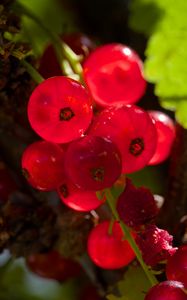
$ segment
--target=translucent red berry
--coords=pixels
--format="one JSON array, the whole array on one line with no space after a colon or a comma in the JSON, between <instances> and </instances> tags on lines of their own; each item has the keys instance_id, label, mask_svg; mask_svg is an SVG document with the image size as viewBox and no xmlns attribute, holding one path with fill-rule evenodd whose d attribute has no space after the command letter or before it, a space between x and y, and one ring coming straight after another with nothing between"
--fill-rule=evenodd
<instances>
[{"instance_id":1,"label":"translucent red berry","mask_svg":"<svg viewBox=\"0 0 187 300\"><path fill-rule=\"evenodd\" d=\"M104 203L105 199L104 197L101 201L98 199L95 192L91 191L86 191L79 188L69 180L67 180L58 188L58 193L63 203L64 203L69 207L77 211L88 211L93 210L97 208Z\"/></svg>"},{"instance_id":2,"label":"translucent red berry","mask_svg":"<svg viewBox=\"0 0 187 300\"><path fill-rule=\"evenodd\" d=\"M160 229L154 225L148 225L145 229L145 230L139 233L136 238L136 241L142 253L143 257L144 260L147 265L154 266L158 263L162 261L167 259L174 254L177 248L173 248L172 244L173 238L169 233L165 230Z\"/></svg>"},{"instance_id":3,"label":"translucent red berry","mask_svg":"<svg viewBox=\"0 0 187 300\"><path fill-rule=\"evenodd\" d=\"M141 97L145 93L146 83L143 77L142 70L142 63L136 52L123 44L110 44L99 47L94 51L90 55L85 62L83 70L86 83L91 93L94 100L99 104L103 106L118 104L129 104L136 103Z\"/></svg>"},{"instance_id":4,"label":"translucent red berry","mask_svg":"<svg viewBox=\"0 0 187 300\"><path fill-rule=\"evenodd\" d=\"M170 257L167 263L166 270L167 279L170 280L174 280L182 282L184 285L186 289L187 287L187 245L185 245L178 248L178 249L172 257Z\"/></svg>"},{"instance_id":5,"label":"translucent red berry","mask_svg":"<svg viewBox=\"0 0 187 300\"><path fill-rule=\"evenodd\" d=\"M144 225L153 221L156 217L158 213L158 209L156 203L152 194L149 189L143 187L137 188L135 187L129 179L127 179L125 189L118 199L117 204L117 210L120 217L129 227L131 227L135 228L139 226Z\"/></svg>"},{"instance_id":6,"label":"translucent red berry","mask_svg":"<svg viewBox=\"0 0 187 300\"><path fill-rule=\"evenodd\" d=\"M46 80L36 87L29 100L28 107L28 117L31 125L38 135L39 135L44 139L56 143L67 143L83 135L83 134L90 124L92 117L92 108L90 100L86 90L79 82L63 76L56 76L58 77L53 77Z\"/></svg>"},{"instance_id":7,"label":"translucent red berry","mask_svg":"<svg viewBox=\"0 0 187 300\"><path fill-rule=\"evenodd\" d=\"M54 250L47 253L39 254L33 254L28 257L27 256L26 263L27 265L30 270L34 273L42 277L56 280L60 281L64 281L69 279L73 277L79 276L81 272L81 268L79 264L73 261L74 260L67 259L62 256L56 251L55 252Z\"/></svg>"},{"instance_id":8,"label":"translucent red berry","mask_svg":"<svg viewBox=\"0 0 187 300\"><path fill-rule=\"evenodd\" d=\"M40 190L44 190L49 191L58 188L65 179L64 166L64 153L63 149L59 146L55 144L49 142L43 141L38 141L28 146L24 152L22 158L22 167L23 173L26 178L31 185L36 188Z\"/></svg>"},{"instance_id":9,"label":"translucent red berry","mask_svg":"<svg viewBox=\"0 0 187 300\"><path fill-rule=\"evenodd\" d=\"M61 36L61 40L64 42L78 55L82 55L83 60L87 57L90 52L95 48L95 45L91 39L87 36L81 33L77 32L76 33L72 33ZM45 49L45 50L41 58L40 59L39 66L39 70L40 74L45 78L48 78L53 76L62 75L62 71L56 55L54 49L51 44Z\"/></svg>"},{"instance_id":10,"label":"translucent red berry","mask_svg":"<svg viewBox=\"0 0 187 300\"><path fill-rule=\"evenodd\" d=\"M129 264L135 257L135 255L132 249L127 240L125 240L119 223L115 220L110 233L110 225L111 225L109 221L104 221L97 225L90 233L88 240L88 253L91 258L95 264L102 268L107 269L115 269L123 267Z\"/></svg>"},{"instance_id":11,"label":"translucent red berry","mask_svg":"<svg viewBox=\"0 0 187 300\"><path fill-rule=\"evenodd\" d=\"M87 136L72 142L69 146L66 153L65 158L65 168L68 175L71 181L79 187L86 190L91 190L95 191L103 189L112 185L118 178L121 174L121 157L118 149L115 144L108 140L101 137L93 136Z\"/></svg>"},{"instance_id":12,"label":"translucent red berry","mask_svg":"<svg viewBox=\"0 0 187 300\"><path fill-rule=\"evenodd\" d=\"M149 291L145 298L145 300L187 300L187 294L183 291L184 287L182 283L175 281L164 281L152 287Z\"/></svg>"},{"instance_id":13,"label":"translucent red berry","mask_svg":"<svg viewBox=\"0 0 187 300\"><path fill-rule=\"evenodd\" d=\"M131 173L139 170L147 165L147 164L153 155L156 147L157 141L157 135L155 127L150 117L147 112L140 108L134 105L128 105L126 106L121 106L111 107L102 111L99 115L95 116L95 118L89 132L91 134L106 137L114 142L118 147L121 153L122 157L122 165L123 173Z\"/></svg>"},{"instance_id":14,"label":"translucent red berry","mask_svg":"<svg viewBox=\"0 0 187 300\"><path fill-rule=\"evenodd\" d=\"M157 131L158 140L157 142L157 146L154 154L148 164L150 165L154 165L162 162L166 159L167 159L170 154L175 137L175 126L173 121L170 117L163 113L158 111L149 111L149 114L155 122L155 126Z\"/></svg>"}]
</instances>

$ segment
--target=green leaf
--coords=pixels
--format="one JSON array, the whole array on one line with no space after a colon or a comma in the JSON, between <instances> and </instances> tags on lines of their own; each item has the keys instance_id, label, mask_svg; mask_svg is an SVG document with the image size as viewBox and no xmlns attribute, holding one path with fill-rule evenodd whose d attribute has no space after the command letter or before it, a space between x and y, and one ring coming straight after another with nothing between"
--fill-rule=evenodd
<instances>
[{"instance_id":1,"label":"green leaf","mask_svg":"<svg viewBox=\"0 0 187 300\"><path fill-rule=\"evenodd\" d=\"M160 104L165 108L173 110L176 110L177 120L187 129L187 124L185 114L187 112L185 103L187 100L187 48L187 1L181 0L132 0L131 11L130 24L134 30L144 33L149 38L145 53L146 54L145 67L145 75L147 80L155 84L155 93L160 99ZM149 12L147 8L151 8Z\"/></svg>"},{"instance_id":2,"label":"green leaf","mask_svg":"<svg viewBox=\"0 0 187 300\"><path fill-rule=\"evenodd\" d=\"M142 1L138 0L133 0L130 7L131 16L129 21L131 28L138 32L142 32L146 35L148 36L152 34L152 33L155 29L163 15L163 10L158 6L151 0L146 0Z\"/></svg>"},{"instance_id":3,"label":"green leaf","mask_svg":"<svg viewBox=\"0 0 187 300\"><path fill-rule=\"evenodd\" d=\"M187 128L187 99L186 100L179 102L181 103L177 106L176 115L176 120L186 128Z\"/></svg>"},{"instance_id":4,"label":"green leaf","mask_svg":"<svg viewBox=\"0 0 187 300\"><path fill-rule=\"evenodd\" d=\"M139 187L140 186L146 186L146 188L148 188L155 194L161 194L161 196L164 192L165 188L164 183L165 185L165 180L163 171L162 166L149 166L137 172L131 173L133 174L128 174L128 177L131 178L134 184Z\"/></svg>"},{"instance_id":5,"label":"green leaf","mask_svg":"<svg viewBox=\"0 0 187 300\"><path fill-rule=\"evenodd\" d=\"M145 296L145 295L150 288L150 283L141 267L136 264L138 263L134 263L129 266L129 267L127 271L125 272L123 280L119 281L117 285L118 291L121 296L109 295L107 297L108 300L144 300Z\"/></svg>"}]
</instances>

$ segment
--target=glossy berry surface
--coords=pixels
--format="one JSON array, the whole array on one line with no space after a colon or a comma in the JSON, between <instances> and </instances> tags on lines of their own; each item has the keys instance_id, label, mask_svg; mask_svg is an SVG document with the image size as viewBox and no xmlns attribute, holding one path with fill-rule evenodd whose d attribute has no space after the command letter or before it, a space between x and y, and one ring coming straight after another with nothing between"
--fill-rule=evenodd
<instances>
[{"instance_id":1,"label":"glossy berry surface","mask_svg":"<svg viewBox=\"0 0 187 300\"><path fill-rule=\"evenodd\" d=\"M64 42L78 55L82 55L83 59L84 60L88 55L95 47L95 45L91 39L87 36L79 32L75 33L72 33L61 36L61 40ZM55 76L62 75L62 71L54 50L51 44L45 50L41 58L40 57L39 67L39 71L41 75L45 78L47 78Z\"/></svg>"},{"instance_id":2,"label":"glossy berry surface","mask_svg":"<svg viewBox=\"0 0 187 300\"><path fill-rule=\"evenodd\" d=\"M93 210L97 208L104 203L105 199L101 200L98 199L95 192L91 191L86 191L79 188L69 180L67 180L58 188L58 193L63 203L67 205L69 207L77 211L83 211L81 212Z\"/></svg>"},{"instance_id":3,"label":"glossy berry surface","mask_svg":"<svg viewBox=\"0 0 187 300\"><path fill-rule=\"evenodd\" d=\"M93 136L87 136L72 142L69 146L66 152L65 159L65 168L68 175L71 181L79 187L86 190L90 190L97 191L111 186L118 178L121 174L121 157L118 149L115 144L108 140L101 137Z\"/></svg>"},{"instance_id":4,"label":"glossy berry surface","mask_svg":"<svg viewBox=\"0 0 187 300\"><path fill-rule=\"evenodd\" d=\"M90 100L86 90L79 82L63 76L56 76L58 77L53 77L46 80L36 87L29 100L28 107L28 116L30 124L37 134L41 136L45 140L56 143L67 143L83 135L83 134L90 124L92 117L92 108Z\"/></svg>"},{"instance_id":5,"label":"glossy berry surface","mask_svg":"<svg viewBox=\"0 0 187 300\"><path fill-rule=\"evenodd\" d=\"M175 126L173 121L170 117L163 113L158 111L149 111L149 115L152 117L155 122L155 126L157 131L158 140L157 142L157 146L155 152L153 156L149 162L149 165L154 165L162 162L169 157L171 150L175 137Z\"/></svg>"},{"instance_id":6,"label":"glossy berry surface","mask_svg":"<svg viewBox=\"0 0 187 300\"><path fill-rule=\"evenodd\" d=\"M182 283L175 281L164 281L152 287L149 291L145 298L145 300L187 300L187 294L182 290L184 287Z\"/></svg>"},{"instance_id":7,"label":"glossy berry surface","mask_svg":"<svg viewBox=\"0 0 187 300\"><path fill-rule=\"evenodd\" d=\"M126 46L121 44L117 44L113 43L115 44L110 44L99 47L94 51L90 55L87 59L84 64L83 72L86 83L91 93L94 100L99 104L103 106L118 104L120 103L125 104L129 104L136 103L141 97L145 93L146 83L143 77L142 70L142 63L139 57L133 50Z\"/></svg>"},{"instance_id":8,"label":"glossy berry surface","mask_svg":"<svg viewBox=\"0 0 187 300\"><path fill-rule=\"evenodd\" d=\"M158 213L158 209L152 193L151 194L150 190L143 187L137 188L133 185L130 179L127 179L126 182L125 190L123 192L119 197L117 203L117 210L120 217L124 222L124 223L130 227L136 228L137 227L143 225L145 225L153 221L156 217Z\"/></svg>"},{"instance_id":9,"label":"glossy berry surface","mask_svg":"<svg viewBox=\"0 0 187 300\"><path fill-rule=\"evenodd\" d=\"M49 142L43 141L38 141L28 146L24 152L22 158L22 166L23 174L31 185L37 189L47 191L52 190L58 188L65 179L64 166L64 153L63 149L59 146L55 144Z\"/></svg>"},{"instance_id":10,"label":"glossy berry surface","mask_svg":"<svg viewBox=\"0 0 187 300\"><path fill-rule=\"evenodd\" d=\"M39 276L50 279L52 279L60 281L64 281L69 279L73 277L79 276L81 272L81 268L79 264L69 259L67 259L62 256L57 252L56 251L52 251L47 253L41 254L33 254L28 257L27 256L26 263L28 267L31 271Z\"/></svg>"},{"instance_id":11,"label":"glossy berry surface","mask_svg":"<svg viewBox=\"0 0 187 300\"><path fill-rule=\"evenodd\" d=\"M173 256L169 258L166 268L166 273L168 281L169 280L174 280L182 282L184 285L186 289L187 287L187 245L185 245L178 248L178 249Z\"/></svg>"},{"instance_id":12,"label":"glossy berry surface","mask_svg":"<svg viewBox=\"0 0 187 300\"><path fill-rule=\"evenodd\" d=\"M106 137L114 142L118 147L121 153L122 157L122 169L123 173L131 173L137 171L146 166L149 161L153 155L156 147L157 141L157 135L155 127L150 117L147 112L138 107L134 105L128 105L126 106L121 106L111 107L102 111L99 115L96 116L90 129L89 134L101 136Z\"/></svg>"},{"instance_id":13,"label":"glossy berry surface","mask_svg":"<svg viewBox=\"0 0 187 300\"><path fill-rule=\"evenodd\" d=\"M135 258L135 254L129 244L124 238L120 225L115 221L113 225L111 233L109 232L110 226L110 221L104 221L97 225L91 232L88 238L88 242L87 247L89 255L95 264L100 267L106 269L117 269L123 267L127 265Z\"/></svg>"}]
</instances>

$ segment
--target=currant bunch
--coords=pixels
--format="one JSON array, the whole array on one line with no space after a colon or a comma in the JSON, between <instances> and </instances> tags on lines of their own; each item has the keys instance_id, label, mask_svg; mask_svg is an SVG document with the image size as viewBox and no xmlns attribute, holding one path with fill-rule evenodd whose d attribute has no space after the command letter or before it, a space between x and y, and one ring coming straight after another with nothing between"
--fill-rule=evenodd
<instances>
[{"instance_id":1,"label":"currant bunch","mask_svg":"<svg viewBox=\"0 0 187 300\"><path fill-rule=\"evenodd\" d=\"M63 203L69 207L80 212L94 210L106 202L107 191L119 181L122 175L137 171L148 165L160 163L169 156L175 136L175 129L174 122L162 112L154 111L147 112L136 105L146 90L146 84L143 74L143 64L135 51L124 45L118 44L110 44L96 48L83 62L83 76L86 88L79 82L64 76L57 76L49 78L38 85L31 95L28 105L28 117L32 128L44 140L35 142L27 148L23 154L22 161L23 172L29 183L37 189L46 191L56 190ZM98 222L90 232L87 243L87 250L90 257L97 266L106 269L115 269L125 267L135 258L135 251L132 247L132 241L136 240L145 263L152 268L164 260L168 260L178 250L172 246L172 237L168 232L157 227L155 223L159 210L153 195L149 190L144 187L136 188L128 178L125 186L117 200L115 209L117 216L117 220L109 220L109 218ZM154 287L146 296L146 300L160 300L162 296L169 300L172 293L181 296L178 300L185 295L182 289L182 284L186 284L183 278L172 274L167 282ZM125 235L120 223L127 224L130 237ZM171 283L170 280L182 281L182 283ZM93 107L99 109L93 111Z\"/></svg>"}]
</instances>

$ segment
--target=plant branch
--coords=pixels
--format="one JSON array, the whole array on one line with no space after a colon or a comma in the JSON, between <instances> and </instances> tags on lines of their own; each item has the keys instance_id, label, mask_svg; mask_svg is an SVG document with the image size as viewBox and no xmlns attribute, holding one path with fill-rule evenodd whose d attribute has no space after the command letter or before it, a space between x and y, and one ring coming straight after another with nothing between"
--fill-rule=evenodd
<instances>
[{"instance_id":1,"label":"plant branch","mask_svg":"<svg viewBox=\"0 0 187 300\"><path fill-rule=\"evenodd\" d=\"M14 7L17 12L25 15L30 18L38 24L50 38L56 53L61 68L64 73L71 76L72 74L70 67L71 65L71 67L75 74L79 76L80 81L82 81L82 67L80 63L82 57L78 55L73 52L73 51L68 45L61 41L60 37L57 35L49 28L42 22L42 20L26 7L22 4L21 3L17 3ZM70 66L67 69L66 66L68 65L63 63L64 60L67 60Z\"/></svg>"},{"instance_id":2,"label":"plant branch","mask_svg":"<svg viewBox=\"0 0 187 300\"><path fill-rule=\"evenodd\" d=\"M111 189L105 189L105 193L107 200L108 205L110 208L114 217L119 223L124 234L125 238L129 243L134 251L135 254L139 262L145 273L151 284L151 286L153 286L158 283L157 279L156 278L151 272L148 267L144 262L140 251L134 239L131 234L129 229L123 222L120 218L116 209L115 204L115 200L110 190Z\"/></svg>"},{"instance_id":3,"label":"plant branch","mask_svg":"<svg viewBox=\"0 0 187 300\"><path fill-rule=\"evenodd\" d=\"M11 55L18 59L23 66L24 66L26 70L30 75L35 82L39 84L45 79L41 76L41 75L30 63L25 60L25 57L28 55L25 55L21 52L19 50L16 50L12 51Z\"/></svg>"}]
</instances>

